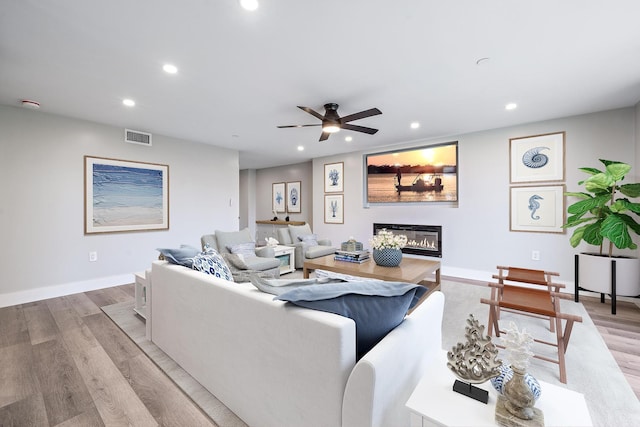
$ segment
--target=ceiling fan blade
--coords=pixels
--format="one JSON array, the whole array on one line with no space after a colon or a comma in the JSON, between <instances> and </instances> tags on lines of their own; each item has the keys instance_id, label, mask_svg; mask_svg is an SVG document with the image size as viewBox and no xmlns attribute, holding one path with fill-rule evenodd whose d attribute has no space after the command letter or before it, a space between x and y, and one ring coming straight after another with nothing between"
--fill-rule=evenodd
<instances>
[{"instance_id":1,"label":"ceiling fan blade","mask_svg":"<svg viewBox=\"0 0 640 427\"><path fill-rule=\"evenodd\" d=\"M307 127L311 127L320 126L323 124L306 124L304 125L287 125L277 126L277 128L294 128Z\"/></svg>"},{"instance_id":2,"label":"ceiling fan blade","mask_svg":"<svg viewBox=\"0 0 640 427\"><path fill-rule=\"evenodd\" d=\"M323 141L327 140L329 138L330 134L329 132L322 132L322 133L319 140L320 142Z\"/></svg>"},{"instance_id":3,"label":"ceiling fan blade","mask_svg":"<svg viewBox=\"0 0 640 427\"><path fill-rule=\"evenodd\" d=\"M372 109L367 110L356 113L339 118L341 122L344 123L360 119L377 115L382 114L380 110L376 108L372 108Z\"/></svg>"},{"instance_id":4,"label":"ceiling fan blade","mask_svg":"<svg viewBox=\"0 0 640 427\"><path fill-rule=\"evenodd\" d=\"M324 118L324 116L310 108L302 106L299 106L297 107L308 113L321 120L325 119Z\"/></svg>"},{"instance_id":5,"label":"ceiling fan blade","mask_svg":"<svg viewBox=\"0 0 640 427\"><path fill-rule=\"evenodd\" d=\"M378 132L378 129L375 129L367 127L360 126L349 124L342 124L340 127L343 129L348 130L366 133L372 135Z\"/></svg>"}]
</instances>

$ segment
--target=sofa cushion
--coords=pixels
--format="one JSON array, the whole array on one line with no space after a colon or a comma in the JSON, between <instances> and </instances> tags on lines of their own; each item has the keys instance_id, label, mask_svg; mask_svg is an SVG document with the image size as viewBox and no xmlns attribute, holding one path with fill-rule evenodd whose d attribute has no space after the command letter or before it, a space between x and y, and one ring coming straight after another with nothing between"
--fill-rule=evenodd
<instances>
[{"instance_id":1,"label":"sofa cushion","mask_svg":"<svg viewBox=\"0 0 640 427\"><path fill-rule=\"evenodd\" d=\"M159 248L157 249L164 257L168 262L175 264L184 266L192 269L193 259L200 251L199 249L188 245L181 245L180 248Z\"/></svg>"},{"instance_id":2,"label":"sofa cushion","mask_svg":"<svg viewBox=\"0 0 640 427\"><path fill-rule=\"evenodd\" d=\"M210 274L223 279L233 282L234 280L230 270L223 258L218 252L211 248L207 247L207 249L194 257L192 269L208 274Z\"/></svg>"},{"instance_id":3,"label":"sofa cushion","mask_svg":"<svg viewBox=\"0 0 640 427\"><path fill-rule=\"evenodd\" d=\"M298 238L302 243L308 247L317 246L318 246L317 235L315 234L311 234L307 235L299 236Z\"/></svg>"},{"instance_id":4,"label":"sofa cushion","mask_svg":"<svg viewBox=\"0 0 640 427\"><path fill-rule=\"evenodd\" d=\"M241 255L242 258L248 258L256 256L255 249L255 242L245 242L247 243L242 243L231 245L226 248L233 254Z\"/></svg>"},{"instance_id":5,"label":"sofa cushion","mask_svg":"<svg viewBox=\"0 0 640 427\"><path fill-rule=\"evenodd\" d=\"M276 258L267 258L259 257L253 256L255 257L244 258L244 262L248 269L260 271L266 270L274 268L279 268L280 264L280 260Z\"/></svg>"},{"instance_id":6,"label":"sofa cushion","mask_svg":"<svg viewBox=\"0 0 640 427\"><path fill-rule=\"evenodd\" d=\"M233 245L250 242L254 242L250 232L248 228L238 231L230 231L232 232L216 230L215 234L218 246L219 253L231 252L227 248Z\"/></svg>"},{"instance_id":7,"label":"sofa cushion","mask_svg":"<svg viewBox=\"0 0 640 427\"><path fill-rule=\"evenodd\" d=\"M336 249L336 248L329 246L323 246L317 245L319 246L313 246L306 248L305 255L306 259L312 259L328 255L334 254Z\"/></svg>"},{"instance_id":8,"label":"sofa cushion","mask_svg":"<svg viewBox=\"0 0 640 427\"><path fill-rule=\"evenodd\" d=\"M291 236L291 240L295 243L301 241L299 237L313 234L313 233L308 223L300 226L296 226L289 224L288 226L289 232Z\"/></svg>"},{"instance_id":9,"label":"sofa cushion","mask_svg":"<svg viewBox=\"0 0 640 427\"><path fill-rule=\"evenodd\" d=\"M301 286L273 298L285 301L304 307L336 314L353 319L356 324L356 339L357 359L359 359L380 341L389 332L402 322L407 312L427 290L423 286L407 283L377 281L365 281L361 282L346 282Z\"/></svg>"}]
</instances>

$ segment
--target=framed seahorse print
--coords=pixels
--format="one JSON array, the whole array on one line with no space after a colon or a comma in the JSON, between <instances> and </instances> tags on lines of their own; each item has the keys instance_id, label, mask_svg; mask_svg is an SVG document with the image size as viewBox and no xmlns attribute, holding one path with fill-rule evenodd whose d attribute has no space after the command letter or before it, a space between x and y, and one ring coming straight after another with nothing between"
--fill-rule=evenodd
<instances>
[{"instance_id":1,"label":"framed seahorse print","mask_svg":"<svg viewBox=\"0 0 640 427\"><path fill-rule=\"evenodd\" d=\"M522 183L564 181L565 171L565 132L544 134L510 139L510 180L511 184Z\"/></svg>"},{"instance_id":2,"label":"framed seahorse print","mask_svg":"<svg viewBox=\"0 0 640 427\"><path fill-rule=\"evenodd\" d=\"M517 186L511 187L510 200L510 231L542 232L549 233L563 233L566 231L562 228L565 218L564 199L565 185L550 185L548 186Z\"/></svg>"}]
</instances>

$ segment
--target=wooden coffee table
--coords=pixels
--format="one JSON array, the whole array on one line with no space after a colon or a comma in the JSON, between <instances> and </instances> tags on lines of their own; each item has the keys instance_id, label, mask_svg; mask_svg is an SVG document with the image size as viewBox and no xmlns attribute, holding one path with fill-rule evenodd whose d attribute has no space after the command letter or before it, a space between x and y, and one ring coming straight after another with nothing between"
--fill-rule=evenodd
<instances>
[{"instance_id":1,"label":"wooden coffee table","mask_svg":"<svg viewBox=\"0 0 640 427\"><path fill-rule=\"evenodd\" d=\"M333 255L330 255L305 261L303 265L303 278L309 278L309 270L319 269L356 276L372 278L381 280L412 283L419 284L427 288L428 291L414 308L418 306L430 293L440 289L440 262L414 258L403 257L400 266L396 267L386 267L378 266L372 259L361 264L335 260ZM435 273L435 280L425 280L428 277Z\"/></svg>"}]
</instances>

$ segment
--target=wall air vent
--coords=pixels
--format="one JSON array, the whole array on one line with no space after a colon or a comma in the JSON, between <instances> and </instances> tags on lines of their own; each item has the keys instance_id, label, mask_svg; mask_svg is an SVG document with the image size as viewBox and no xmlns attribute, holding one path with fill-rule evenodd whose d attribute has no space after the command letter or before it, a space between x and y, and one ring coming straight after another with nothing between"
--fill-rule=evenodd
<instances>
[{"instance_id":1,"label":"wall air vent","mask_svg":"<svg viewBox=\"0 0 640 427\"><path fill-rule=\"evenodd\" d=\"M143 145L148 146L152 146L152 134L144 132L127 129L125 129L125 142Z\"/></svg>"}]
</instances>

